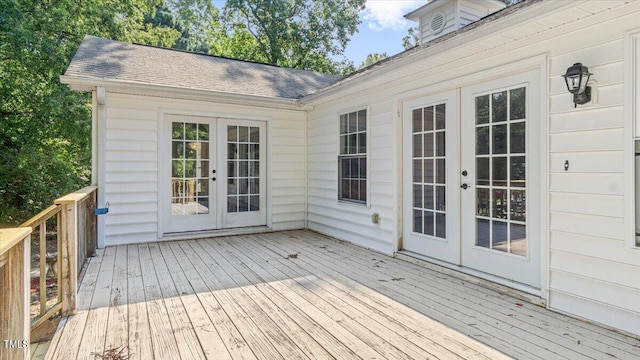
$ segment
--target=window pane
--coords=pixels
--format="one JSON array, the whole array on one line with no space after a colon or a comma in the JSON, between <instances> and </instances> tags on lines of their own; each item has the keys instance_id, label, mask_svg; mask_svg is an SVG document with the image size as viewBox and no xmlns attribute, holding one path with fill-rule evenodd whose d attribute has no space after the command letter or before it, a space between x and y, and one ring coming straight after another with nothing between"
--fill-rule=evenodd
<instances>
[{"instance_id":1,"label":"window pane","mask_svg":"<svg viewBox=\"0 0 640 360\"><path fill-rule=\"evenodd\" d=\"M248 194L248 179L239 179L238 184L238 194Z\"/></svg>"},{"instance_id":2,"label":"window pane","mask_svg":"<svg viewBox=\"0 0 640 360\"><path fill-rule=\"evenodd\" d=\"M422 113L423 115L422 109L415 109L412 111L412 115L413 131L414 133L421 132L422 132Z\"/></svg>"},{"instance_id":3,"label":"window pane","mask_svg":"<svg viewBox=\"0 0 640 360\"><path fill-rule=\"evenodd\" d=\"M490 217L490 213L489 206L490 206L489 189L481 188L476 189L476 216Z\"/></svg>"},{"instance_id":4,"label":"window pane","mask_svg":"<svg viewBox=\"0 0 640 360\"><path fill-rule=\"evenodd\" d=\"M526 90L523 86L523 88L513 89L510 92L510 120L524 119L526 117L525 110L526 96L525 98Z\"/></svg>"},{"instance_id":5,"label":"window pane","mask_svg":"<svg viewBox=\"0 0 640 360\"><path fill-rule=\"evenodd\" d=\"M254 177L258 177L260 176L259 171L259 162L257 161L252 161L251 163L250 161L249 171L250 169L249 176Z\"/></svg>"},{"instance_id":6,"label":"window pane","mask_svg":"<svg viewBox=\"0 0 640 360\"><path fill-rule=\"evenodd\" d=\"M245 160L249 158L249 145L247 144L239 144L238 147L239 150L238 159Z\"/></svg>"},{"instance_id":7,"label":"window pane","mask_svg":"<svg viewBox=\"0 0 640 360\"><path fill-rule=\"evenodd\" d=\"M441 238L446 238L446 214L436 213L436 231L435 236Z\"/></svg>"},{"instance_id":8,"label":"window pane","mask_svg":"<svg viewBox=\"0 0 640 360\"><path fill-rule=\"evenodd\" d=\"M499 189L493 189L493 205L492 203L493 210L493 217L501 219L507 219L507 213L508 209L507 200L507 190Z\"/></svg>"},{"instance_id":9,"label":"window pane","mask_svg":"<svg viewBox=\"0 0 640 360\"><path fill-rule=\"evenodd\" d=\"M436 186L436 200L435 209L441 211L446 211L446 190L445 192L446 187L444 186Z\"/></svg>"},{"instance_id":10,"label":"window pane","mask_svg":"<svg viewBox=\"0 0 640 360\"><path fill-rule=\"evenodd\" d=\"M227 194L231 195L236 194L238 190L237 187L238 180L236 179L228 179L227 182Z\"/></svg>"},{"instance_id":11,"label":"window pane","mask_svg":"<svg viewBox=\"0 0 640 360\"><path fill-rule=\"evenodd\" d=\"M259 158L259 144L250 144L249 147L249 158L254 160L258 160Z\"/></svg>"},{"instance_id":12,"label":"window pane","mask_svg":"<svg viewBox=\"0 0 640 360\"><path fill-rule=\"evenodd\" d=\"M359 133L358 136L358 144L359 150L358 148L358 153L363 154L367 153L366 152L366 133Z\"/></svg>"},{"instance_id":13,"label":"window pane","mask_svg":"<svg viewBox=\"0 0 640 360\"><path fill-rule=\"evenodd\" d=\"M492 122L501 122L507 120L507 91L492 94Z\"/></svg>"},{"instance_id":14,"label":"window pane","mask_svg":"<svg viewBox=\"0 0 640 360\"><path fill-rule=\"evenodd\" d=\"M413 160L413 181L417 183L422 183L423 181L423 165L422 160L418 159L419 160Z\"/></svg>"},{"instance_id":15,"label":"window pane","mask_svg":"<svg viewBox=\"0 0 640 360\"><path fill-rule=\"evenodd\" d=\"M436 112L436 121L435 128L438 129L444 129L445 127L445 104L441 104L437 105L435 110Z\"/></svg>"},{"instance_id":16,"label":"window pane","mask_svg":"<svg viewBox=\"0 0 640 360\"><path fill-rule=\"evenodd\" d=\"M343 199L349 199L350 189L350 185L349 180L343 179L340 182L341 186L340 193L340 198Z\"/></svg>"},{"instance_id":17,"label":"window pane","mask_svg":"<svg viewBox=\"0 0 640 360\"><path fill-rule=\"evenodd\" d=\"M366 131L366 110L362 110L358 112L358 120L357 131Z\"/></svg>"},{"instance_id":18,"label":"window pane","mask_svg":"<svg viewBox=\"0 0 640 360\"><path fill-rule=\"evenodd\" d=\"M185 158L190 159L196 159L198 154L197 153L197 149L198 147L196 142L186 142L185 145Z\"/></svg>"},{"instance_id":19,"label":"window pane","mask_svg":"<svg viewBox=\"0 0 640 360\"><path fill-rule=\"evenodd\" d=\"M485 96L476 97L476 124L485 124L489 122L489 95L483 95Z\"/></svg>"},{"instance_id":20,"label":"window pane","mask_svg":"<svg viewBox=\"0 0 640 360\"><path fill-rule=\"evenodd\" d=\"M434 213L429 211L425 211L424 214L423 218L424 228L424 234L429 235L434 235Z\"/></svg>"},{"instance_id":21,"label":"window pane","mask_svg":"<svg viewBox=\"0 0 640 360\"><path fill-rule=\"evenodd\" d=\"M340 154L347 154L348 149L347 144L347 136L345 135L341 135L340 138Z\"/></svg>"},{"instance_id":22,"label":"window pane","mask_svg":"<svg viewBox=\"0 0 640 360\"><path fill-rule=\"evenodd\" d=\"M259 211L259 196L250 196L250 205L249 210L252 211Z\"/></svg>"},{"instance_id":23,"label":"window pane","mask_svg":"<svg viewBox=\"0 0 640 360\"><path fill-rule=\"evenodd\" d=\"M476 129L476 154L479 155L489 154L489 127L485 126L486 127L480 127Z\"/></svg>"},{"instance_id":24,"label":"window pane","mask_svg":"<svg viewBox=\"0 0 640 360\"><path fill-rule=\"evenodd\" d=\"M238 175L238 162L236 161L228 161L227 166L227 176L230 177L237 177Z\"/></svg>"},{"instance_id":25,"label":"window pane","mask_svg":"<svg viewBox=\"0 0 640 360\"><path fill-rule=\"evenodd\" d=\"M423 139L423 143L424 157L433 157L434 155L434 134L432 133L425 133Z\"/></svg>"},{"instance_id":26,"label":"window pane","mask_svg":"<svg viewBox=\"0 0 640 360\"><path fill-rule=\"evenodd\" d=\"M196 174L196 161L190 160L188 160L184 162L184 176L188 178L194 178Z\"/></svg>"},{"instance_id":27,"label":"window pane","mask_svg":"<svg viewBox=\"0 0 640 360\"><path fill-rule=\"evenodd\" d=\"M413 231L416 233L421 233L423 232L422 225L423 225L422 220L423 219L421 210L414 210L413 213Z\"/></svg>"},{"instance_id":28,"label":"window pane","mask_svg":"<svg viewBox=\"0 0 640 360\"><path fill-rule=\"evenodd\" d=\"M492 154L507 154L507 132L506 134L507 126L505 125L497 125L492 128L493 133L492 150Z\"/></svg>"},{"instance_id":29,"label":"window pane","mask_svg":"<svg viewBox=\"0 0 640 360\"><path fill-rule=\"evenodd\" d=\"M340 134L346 134L348 130L348 126L347 115L345 114L341 115L340 116Z\"/></svg>"},{"instance_id":30,"label":"window pane","mask_svg":"<svg viewBox=\"0 0 640 360\"><path fill-rule=\"evenodd\" d=\"M490 185L490 177L489 158L476 158L476 174L477 172L476 179L477 185Z\"/></svg>"},{"instance_id":31,"label":"window pane","mask_svg":"<svg viewBox=\"0 0 640 360\"><path fill-rule=\"evenodd\" d=\"M227 212L232 213L237 212L237 197L235 196L228 196L227 199Z\"/></svg>"},{"instance_id":32,"label":"window pane","mask_svg":"<svg viewBox=\"0 0 640 360\"><path fill-rule=\"evenodd\" d=\"M527 247L526 238L526 226L519 224L513 224L513 222L510 226L510 235L511 253L522 256L526 256Z\"/></svg>"},{"instance_id":33,"label":"window pane","mask_svg":"<svg viewBox=\"0 0 640 360\"><path fill-rule=\"evenodd\" d=\"M249 140L249 136L248 127L244 126L239 126L238 129L239 130L238 135L238 141L241 142L248 142Z\"/></svg>"},{"instance_id":34,"label":"window pane","mask_svg":"<svg viewBox=\"0 0 640 360\"><path fill-rule=\"evenodd\" d=\"M249 197L247 196L239 196L238 199L238 211L241 212L247 212L249 209Z\"/></svg>"},{"instance_id":35,"label":"window pane","mask_svg":"<svg viewBox=\"0 0 640 360\"><path fill-rule=\"evenodd\" d=\"M240 161L238 162L239 168L239 177L248 177L249 175L249 169L248 171L249 165L249 161Z\"/></svg>"},{"instance_id":36,"label":"window pane","mask_svg":"<svg viewBox=\"0 0 640 360\"><path fill-rule=\"evenodd\" d=\"M510 193L511 208L510 213L510 219L512 220L526 222L526 195L525 191L516 190L512 190Z\"/></svg>"},{"instance_id":37,"label":"window pane","mask_svg":"<svg viewBox=\"0 0 640 360\"><path fill-rule=\"evenodd\" d=\"M445 159L440 159L436 160L436 183L441 184L445 184L446 176L446 172Z\"/></svg>"},{"instance_id":38,"label":"window pane","mask_svg":"<svg viewBox=\"0 0 640 360\"><path fill-rule=\"evenodd\" d=\"M238 138L237 133L237 128L238 127L229 125L227 131L227 138L228 142L236 142Z\"/></svg>"},{"instance_id":39,"label":"window pane","mask_svg":"<svg viewBox=\"0 0 640 360\"><path fill-rule=\"evenodd\" d=\"M430 106L432 107L428 107L424 108L424 122L423 120L424 127L424 131L430 131L434 129L434 107Z\"/></svg>"},{"instance_id":40,"label":"window pane","mask_svg":"<svg viewBox=\"0 0 640 360\"><path fill-rule=\"evenodd\" d=\"M197 124L193 123L185 123L185 139L188 140L197 140Z\"/></svg>"},{"instance_id":41,"label":"window pane","mask_svg":"<svg viewBox=\"0 0 640 360\"><path fill-rule=\"evenodd\" d=\"M424 185L423 193L424 197L423 207L426 209L434 209L434 186L432 185Z\"/></svg>"},{"instance_id":42,"label":"window pane","mask_svg":"<svg viewBox=\"0 0 640 360\"><path fill-rule=\"evenodd\" d=\"M367 189L366 184L366 180L360 180L359 183L359 200L362 201L366 201L367 196L366 195Z\"/></svg>"},{"instance_id":43,"label":"window pane","mask_svg":"<svg viewBox=\"0 0 640 360\"><path fill-rule=\"evenodd\" d=\"M357 148L357 134L352 134L348 135L348 154L356 154Z\"/></svg>"},{"instance_id":44,"label":"window pane","mask_svg":"<svg viewBox=\"0 0 640 360\"><path fill-rule=\"evenodd\" d=\"M198 124L198 139L201 140L209 140L209 125L207 124Z\"/></svg>"},{"instance_id":45,"label":"window pane","mask_svg":"<svg viewBox=\"0 0 640 360\"><path fill-rule=\"evenodd\" d=\"M507 157L495 157L492 159L493 167L493 177L492 186L507 186Z\"/></svg>"},{"instance_id":46,"label":"window pane","mask_svg":"<svg viewBox=\"0 0 640 360\"><path fill-rule=\"evenodd\" d=\"M228 144L228 159L236 159L237 155L237 144L230 144L232 143Z\"/></svg>"},{"instance_id":47,"label":"window pane","mask_svg":"<svg viewBox=\"0 0 640 360\"><path fill-rule=\"evenodd\" d=\"M526 139L525 134L525 122L519 122L510 124L510 153L525 153L526 146L525 139Z\"/></svg>"},{"instance_id":48,"label":"window pane","mask_svg":"<svg viewBox=\"0 0 640 360\"><path fill-rule=\"evenodd\" d=\"M422 141L423 134L416 134L414 135L413 136L413 157L414 157L418 158L423 156L423 149L422 151L423 139Z\"/></svg>"},{"instance_id":49,"label":"window pane","mask_svg":"<svg viewBox=\"0 0 640 360\"><path fill-rule=\"evenodd\" d=\"M445 156L445 132L437 132L436 135L436 156Z\"/></svg>"},{"instance_id":50,"label":"window pane","mask_svg":"<svg viewBox=\"0 0 640 360\"><path fill-rule=\"evenodd\" d=\"M357 131L357 128L358 122L356 113L351 113L349 114L348 115L348 131L349 133L353 133Z\"/></svg>"},{"instance_id":51,"label":"window pane","mask_svg":"<svg viewBox=\"0 0 640 360\"><path fill-rule=\"evenodd\" d=\"M250 142L255 143L259 143L259 127L251 127L250 130Z\"/></svg>"},{"instance_id":52,"label":"window pane","mask_svg":"<svg viewBox=\"0 0 640 360\"><path fill-rule=\"evenodd\" d=\"M434 183L435 167L434 161L431 159L428 159L424 160L424 169L423 167L424 175L424 180L422 180L426 183Z\"/></svg>"},{"instance_id":53,"label":"window pane","mask_svg":"<svg viewBox=\"0 0 640 360\"><path fill-rule=\"evenodd\" d=\"M515 157L511 157L511 163L510 186L517 187L525 187L526 183L525 178L525 156L517 156Z\"/></svg>"},{"instance_id":54,"label":"window pane","mask_svg":"<svg viewBox=\"0 0 640 360\"><path fill-rule=\"evenodd\" d=\"M172 139L178 139L182 140L184 137L184 123L180 122L173 122L172 125Z\"/></svg>"},{"instance_id":55,"label":"window pane","mask_svg":"<svg viewBox=\"0 0 640 360\"><path fill-rule=\"evenodd\" d=\"M421 185L413 185L413 207L419 208L423 208L423 186Z\"/></svg>"},{"instance_id":56,"label":"window pane","mask_svg":"<svg viewBox=\"0 0 640 360\"><path fill-rule=\"evenodd\" d=\"M493 243L493 249L508 252L508 241L507 230L508 226L506 222L496 221L492 221Z\"/></svg>"}]
</instances>

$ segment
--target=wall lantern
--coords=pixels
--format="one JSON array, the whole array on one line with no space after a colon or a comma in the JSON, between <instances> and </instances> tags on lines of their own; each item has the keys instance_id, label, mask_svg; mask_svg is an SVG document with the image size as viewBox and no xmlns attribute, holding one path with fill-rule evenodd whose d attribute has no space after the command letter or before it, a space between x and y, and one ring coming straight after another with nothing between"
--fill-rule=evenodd
<instances>
[{"instance_id":1,"label":"wall lantern","mask_svg":"<svg viewBox=\"0 0 640 360\"><path fill-rule=\"evenodd\" d=\"M589 73L588 68L580 63L575 63L573 66L569 67L564 76L568 91L573 94L574 108L579 104L584 104L591 101L591 87L587 86L591 73Z\"/></svg>"}]
</instances>

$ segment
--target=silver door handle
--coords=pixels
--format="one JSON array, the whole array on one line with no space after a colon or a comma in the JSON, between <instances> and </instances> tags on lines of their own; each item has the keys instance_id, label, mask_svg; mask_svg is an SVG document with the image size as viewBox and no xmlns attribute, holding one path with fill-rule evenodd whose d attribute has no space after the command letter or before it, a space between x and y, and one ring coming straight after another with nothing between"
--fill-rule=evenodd
<instances>
[{"instance_id":1,"label":"silver door handle","mask_svg":"<svg viewBox=\"0 0 640 360\"><path fill-rule=\"evenodd\" d=\"M460 186L461 188L466 190L469 186L467 183L464 183Z\"/></svg>"}]
</instances>

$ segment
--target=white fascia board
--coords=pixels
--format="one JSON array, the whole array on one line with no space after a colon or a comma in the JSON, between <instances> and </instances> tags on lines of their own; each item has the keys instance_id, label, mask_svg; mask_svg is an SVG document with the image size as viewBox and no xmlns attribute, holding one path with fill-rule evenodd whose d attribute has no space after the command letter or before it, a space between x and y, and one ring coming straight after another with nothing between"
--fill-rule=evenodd
<instances>
[{"instance_id":1,"label":"white fascia board","mask_svg":"<svg viewBox=\"0 0 640 360\"><path fill-rule=\"evenodd\" d=\"M353 92L353 87L376 78L384 78L395 79L393 72L399 69L403 69L424 59L445 52L452 51L456 48L472 42L480 41L485 38L513 27L521 26L534 19L541 14L557 12L567 8L576 7L576 2L570 1L539 1L506 16L481 25L474 29L457 34L450 38L422 49L418 49L397 60L392 60L388 63L382 64L355 76L324 88L310 95L303 97L300 101L302 105L316 106L322 103L334 100L344 95L343 90Z\"/></svg>"},{"instance_id":2,"label":"white fascia board","mask_svg":"<svg viewBox=\"0 0 640 360\"><path fill-rule=\"evenodd\" d=\"M117 92L131 94L165 97L182 99L208 101L222 101L233 104L259 106L272 108L292 110L308 110L313 107L302 105L298 99L277 98L217 91L169 86L163 85L97 78L60 75L60 82L64 84L69 85L72 90L79 91L91 91L99 86L103 86L107 88L109 92Z\"/></svg>"}]
</instances>

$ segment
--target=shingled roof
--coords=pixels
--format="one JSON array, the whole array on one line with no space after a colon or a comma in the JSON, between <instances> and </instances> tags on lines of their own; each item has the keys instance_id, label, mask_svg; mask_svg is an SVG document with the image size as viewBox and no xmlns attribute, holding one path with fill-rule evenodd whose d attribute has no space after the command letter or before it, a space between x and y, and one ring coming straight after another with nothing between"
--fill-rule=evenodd
<instances>
[{"instance_id":1,"label":"shingled roof","mask_svg":"<svg viewBox=\"0 0 640 360\"><path fill-rule=\"evenodd\" d=\"M157 85L275 98L298 99L341 80L340 76L287 68L263 64L150 46L125 43L86 35L65 73L67 77L102 80L114 80L139 84Z\"/></svg>"}]
</instances>

